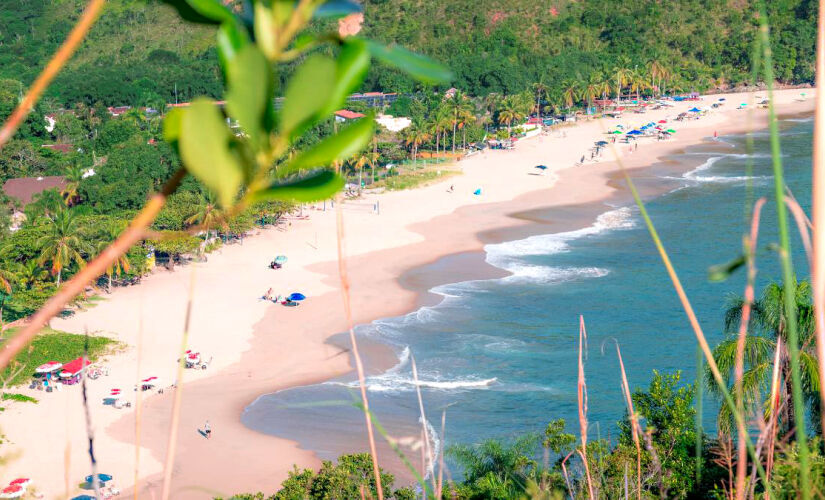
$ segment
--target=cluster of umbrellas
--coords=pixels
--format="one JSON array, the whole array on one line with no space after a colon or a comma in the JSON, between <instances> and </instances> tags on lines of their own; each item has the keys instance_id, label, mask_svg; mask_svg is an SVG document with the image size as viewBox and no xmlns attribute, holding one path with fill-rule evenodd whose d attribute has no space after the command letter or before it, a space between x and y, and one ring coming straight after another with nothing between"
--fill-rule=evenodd
<instances>
[{"instance_id":1,"label":"cluster of umbrellas","mask_svg":"<svg viewBox=\"0 0 825 500\"><path fill-rule=\"evenodd\" d=\"M84 486L83 484L81 488L89 490L94 489L93 481L97 478L99 485L102 486L114 478L109 474L97 473L99 474L86 476ZM98 500L95 496L84 494L72 498L71 500Z\"/></svg>"},{"instance_id":2,"label":"cluster of umbrellas","mask_svg":"<svg viewBox=\"0 0 825 500\"><path fill-rule=\"evenodd\" d=\"M28 486L32 481L28 478L19 478L10 482L8 486L0 490L0 498L18 498L24 495Z\"/></svg>"}]
</instances>

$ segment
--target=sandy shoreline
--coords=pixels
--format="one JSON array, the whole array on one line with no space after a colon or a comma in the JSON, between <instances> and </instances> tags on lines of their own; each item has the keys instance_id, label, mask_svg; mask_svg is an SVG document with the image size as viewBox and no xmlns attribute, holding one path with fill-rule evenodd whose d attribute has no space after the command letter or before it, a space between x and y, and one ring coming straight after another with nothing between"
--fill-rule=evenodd
<instances>
[{"instance_id":1,"label":"sandy shoreline","mask_svg":"<svg viewBox=\"0 0 825 500\"><path fill-rule=\"evenodd\" d=\"M135 457L135 416L95 403L114 386L129 390L137 378L156 375L171 383L180 346L184 307L191 277L195 272L193 323L189 345L215 358L207 372L187 372L184 379L183 402L172 489L174 498L201 498L246 491L274 491L293 465L316 466L318 459L292 442L251 431L239 422L244 408L261 394L331 378L349 370L349 355L324 340L346 328L336 261L334 212L311 211L310 221L294 221L288 231L268 230L240 245L226 247L207 262L152 275L142 285L118 290L97 307L52 324L55 328L78 332L85 330L107 332L133 347L111 360L112 376L91 383L92 418L97 430L97 453L102 469L115 475L122 489L133 481ZM678 103L676 108L610 120L587 122L550 135L523 141L515 151L492 151L460 162L464 175L417 190L375 195L344 205L347 264L352 283L354 320L356 324L405 313L418 306L435 278L451 282L469 278L453 275L420 277L410 271L449 255L481 251L485 243L520 238L542 227L545 233L569 229L566 225L589 224L596 214L581 213L567 221L532 220L529 211L544 207L597 203L617 193L611 177L617 166L607 161L569 168L610 123L640 123L678 114L696 103ZM0 425L13 444L27 452L7 467L9 476L30 475L50 499L64 494L63 456L69 445L69 485L74 486L88 473L79 392L70 388L29 407L18 405L3 414ZM710 135L745 131L747 112L734 110L731 98L727 108L698 120L676 124L676 139L668 142L642 141L637 152L624 156L626 167L639 168ZM172 391L146 399L142 408L140 469L141 497L159 493L159 473L166 454ZM310 298L300 308L284 308L255 300L271 285L279 293L302 291ZM780 91L775 98L783 114L812 110L813 100L794 102L799 90ZM284 269L273 272L265 265L275 253L286 253L291 260ZM208 442L196 431L208 418L215 434ZM48 417L56 412L67 415L66 425L48 426ZM537 162L549 165L550 175L528 175ZM763 126L766 112L757 110L751 128ZM376 199L381 201L381 216L371 212ZM470 194L477 187L484 189L481 198ZM455 184L455 193L446 193L447 185ZM726 96L712 96L704 105ZM137 345L142 353L139 372Z\"/></svg>"}]
</instances>

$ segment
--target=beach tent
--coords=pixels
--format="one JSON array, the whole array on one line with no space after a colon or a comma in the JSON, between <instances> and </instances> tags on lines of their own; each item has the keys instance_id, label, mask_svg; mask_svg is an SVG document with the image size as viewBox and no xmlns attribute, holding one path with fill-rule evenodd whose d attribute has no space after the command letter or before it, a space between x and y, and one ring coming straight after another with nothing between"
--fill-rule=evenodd
<instances>
[{"instance_id":1,"label":"beach tent","mask_svg":"<svg viewBox=\"0 0 825 500\"><path fill-rule=\"evenodd\" d=\"M80 357L64 365L58 376L64 379L69 384L73 384L79 381L79 377L83 369L92 364L88 359L84 361L82 357Z\"/></svg>"},{"instance_id":2,"label":"beach tent","mask_svg":"<svg viewBox=\"0 0 825 500\"><path fill-rule=\"evenodd\" d=\"M48 373L55 371L63 367L62 363L55 361L50 361L41 365L35 369L35 373L41 374Z\"/></svg>"},{"instance_id":3,"label":"beach tent","mask_svg":"<svg viewBox=\"0 0 825 500\"><path fill-rule=\"evenodd\" d=\"M288 300L293 301L301 301L307 298L302 294L297 292L293 292L288 298Z\"/></svg>"}]
</instances>

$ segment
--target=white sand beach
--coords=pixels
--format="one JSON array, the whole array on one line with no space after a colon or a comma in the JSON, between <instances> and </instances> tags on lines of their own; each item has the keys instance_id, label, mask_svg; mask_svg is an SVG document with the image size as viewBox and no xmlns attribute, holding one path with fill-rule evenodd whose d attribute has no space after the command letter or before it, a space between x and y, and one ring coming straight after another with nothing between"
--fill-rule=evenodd
<instances>
[{"instance_id":1,"label":"white sand beach","mask_svg":"<svg viewBox=\"0 0 825 500\"><path fill-rule=\"evenodd\" d=\"M317 466L317 457L290 441L256 433L240 424L240 413L260 394L329 378L350 370L348 354L324 342L329 336L347 329L337 262L336 212L329 203L303 209L306 218L293 218L281 229L267 229L209 255L206 262L155 271L138 285L116 289L96 306L50 324L56 330L107 335L124 343L124 350L103 360L111 374L88 383L91 419L98 470L113 475L118 488L125 491L134 485L136 466L141 499L159 497L169 430L171 406L175 391L184 391L172 486L172 498L207 498L244 491L274 492L293 466ZM340 205L345 233L343 244L352 285L352 313L357 324L408 311L416 304L416 292L401 286L397 280L404 272L448 254L482 249L479 233L527 223L508 214L532 208L600 200L613 193L607 174L617 169L612 154L619 154L628 168L646 167L658 158L711 136L765 126L766 109L736 109L739 102L753 102L767 93L713 95L699 102L678 102L672 107L618 118L583 121L518 143L515 150L489 150L458 162L462 174L418 189L367 195ZM40 399L38 404L13 404L0 417L0 429L14 454L4 468L5 478L31 477L37 490L49 498L65 498L79 493L78 484L91 472L84 412L79 386L71 386L54 393L22 390ZM637 151L622 143L607 149L601 161L574 167L582 155L618 123L636 125L665 119L677 131L671 140L641 139ZM139 451L136 455L137 380L156 375L164 388L175 382L188 299L193 300L188 346L211 362L207 370L186 370L178 389L142 392ZM813 111L813 90L806 88L807 100L801 102L799 89L777 91L774 100L781 114ZM259 299L271 286L276 294L303 293L308 297L300 307L289 308ZM724 97L726 104L697 120L671 121L681 112L696 106L708 106ZM133 407L119 410L101 403L114 387L122 390ZM290 258L282 270L270 270L267 264L279 253ZM207 441L198 431L208 419L214 435ZM536 175L536 164L548 165L545 175Z\"/></svg>"}]
</instances>

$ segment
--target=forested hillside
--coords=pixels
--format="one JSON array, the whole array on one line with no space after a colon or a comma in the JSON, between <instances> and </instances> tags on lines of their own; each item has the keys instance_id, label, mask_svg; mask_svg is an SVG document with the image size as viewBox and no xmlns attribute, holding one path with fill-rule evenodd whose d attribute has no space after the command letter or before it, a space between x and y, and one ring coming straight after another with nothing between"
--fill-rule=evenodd
<instances>
[{"instance_id":1,"label":"forested hillside","mask_svg":"<svg viewBox=\"0 0 825 500\"><path fill-rule=\"evenodd\" d=\"M473 95L520 92L539 81L556 88L569 79L586 80L610 73L616 67L632 68L656 61L673 71L673 89L696 90L748 80L759 3L752 0L602 0L537 2L533 0L365 0L365 35L386 42L395 42L444 62L456 73L455 86ZM170 8L151 0L119 0L110 2L79 53L49 90L55 104L150 104L163 101L186 100L198 94L217 96L222 85L209 30L182 22ZM82 0L1 0L0 5L0 77L29 83L66 35L85 4ZM777 74L784 82L807 82L813 79L816 3L812 0L776 0L767 2ZM413 91L413 82L396 72L379 66L373 70L363 90Z\"/></svg>"}]
</instances>

